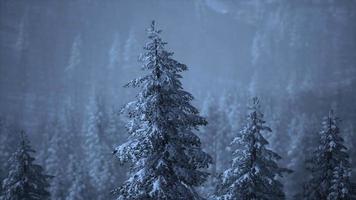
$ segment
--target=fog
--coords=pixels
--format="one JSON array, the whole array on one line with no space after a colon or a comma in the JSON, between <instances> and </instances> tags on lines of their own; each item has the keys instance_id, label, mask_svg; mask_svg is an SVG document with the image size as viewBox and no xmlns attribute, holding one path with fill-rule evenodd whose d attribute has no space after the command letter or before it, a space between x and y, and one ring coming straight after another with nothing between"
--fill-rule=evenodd
<instances>
[{"instance_id":1,"label":"fog","mask_svg":"<svg viewBox=\"0 0 356 200\"><path fill-rule=\"evenodd\" d=\"M281 155L280 165L295 171L282 179L288 200L301 190L306 172L304 162L315 147L323 118L332 108L340 119L340 132L345 141L352 168L351 180L356 183L356 1L350 0L269 0L265 1L253 0L141 0L117 0L101 1L87 0L43 1L1 0L0 5L0 90L1 152L1 180L6 176L8 167L5 163L16 147L19 130L26 130L36 153L35 158L48 172L64 179L57 185L72 182L65 178L67 172L56 172L55 168L68 168L69 162L61 162L57 165L47 160L55 155L70 160L67 155L72 154L78 159L86 160L86 151L103 151L101 163L107 162L107 174L98 176L109 176L114 178L102 180L106 185L89 199L115 199L109 192L126 180L127 166L120 166L111 153L114 146L121 144L128 136L123 126L126 118L116 115L121 106L135 98L138 90L122 87L130 80L144 74L138 59L147 40L146 29L154 19L158 28L162 30L162 39L167 42L166 48L174 53L173 58L188 66L188 71L183 73L183 87L195 97L194 104L207 119L208 125L198 132L206 152L214 155L216 170L211 173L218 174L228 167L232 156L227 146L241 128L245 119L247 102L252 95L260 97L265 119L273 131L266 136L270 143L269 147ZM115 130L109 135L102 132L101 150L82 142L81 136L93 110L103 109L103 118L108 121L111 115L115 116ZM69 188L51 188L52 199L65 199ZM213 181L209 181L198 190L212 194ZM69 145L51 151L54 143ZM53 142L55 133L60 135L62 142ZM91 161L85 161L94 164L99 156L93 155ZM215 150L208 149L211 143L218 143ZM77 144L86 144L80 150ZM217 129L215 133L208 132ZM99 193L106 193L100 197Z\"/></svg>"}]
</instances>

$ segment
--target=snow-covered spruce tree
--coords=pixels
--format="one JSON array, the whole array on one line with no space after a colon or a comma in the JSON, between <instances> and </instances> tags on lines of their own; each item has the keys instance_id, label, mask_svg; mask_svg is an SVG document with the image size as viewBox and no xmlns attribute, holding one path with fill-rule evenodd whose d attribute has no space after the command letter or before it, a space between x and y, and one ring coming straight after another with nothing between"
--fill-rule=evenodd
<instances>
[{"instance_id":1,"label":"snow-covered spruce tree","mask_svg":"<svg viewBox=\"0 0 356 200\"><path fill-rule=\"evenodd\" d=\"M213 162L209 167L208 171L210 175L207 180L201 188L201 193L210 194L213 192L216 184L217 165L218 156L218 143L220 142L218 136L220 126L220 114L218 106L216 104L216 99L209 95L205 99L202 109L201 113L209 122L209 124L201 129L200 135L202 136L203 149L212 156Z\"/></svg>"},{"instance_id":2,"label":"snow-covered spruce tree","mask_svg":"<svg viewBox=\"0 0 356 200\"><path fill-rule=\"evenodd\" d=\"M314 129L315 123L315 116L309 116L304 113L291 113L295 116L290 119L287 132L293 139L289 142L289 146L288 150L287 155L290 160L287 166L295 171L292 174L288 176L288 180L293 180L291 181L287 181L284 186L287 196L295 196L301 189L306 179L305 178L306 171L304 162L306 158L313 150L315 145L315 141L317 141L315 134L311 134ZM297 200L302 199L296 197Z\"/></svg>"},{"instance_id":3,"label":"snow-covered spruce tree","mask_svg":"<svg viewBox=\"0 0 356 200\"><path fill-rule=\"evenodd\" d=\"M339 119L334 114L331 109L328 116L323 119L321 131L319 133L319 144L314 152L312 157L306 162L307 168L311 173L311 179L305 184L303 194L303 199L314 200L345 200L350 199L349 191L350 185L349 179L350 175L350 168L349 157L345 150L344 141L340 134L340 131L338 125Z\"/></svg>"},{"instance_id":4,"label":"snow-covered spruce tree","mask_svg":"<svg viewBox=\"0 0 356 200\"><path fill-rule=\"evenodd\" d=\"M228 167L231 159L232 159L232 155L226 155L226 152L228 152L229 144L234 137L231 137L232 127L229 122L229 115L230 110L226 103L227 99L225 95L219 98L208 95L205 99L202 109L201 113L209 122L209 124L201 129L199 136L201 136L203 145L203 149L212 156L213 162L210 166L208 170L210 174L208 179L201 188L200 191L205 194L213 194L217 183L217 178L221 171L222 171Z\"/></svg>"},{"instance_id":5,"label":"snow-covered spruce tree","mask_svg":"<svg viewBox=\"0 0 356 200\"><path fill-rule=\"evenodd\" d=\"M56 116L51 120L50 124L50 128L48 129L46 134L50 134L50 138L49 142L48 149L45 156L45 166L46 172L56 177L51 181L51 186L49 190L51 194L51 199L64 199L66 195L68 188L69 180L65 169L67 165L68 161L69 138L66 137L68 136L65 131L64 122L63 118L61 114L58 114L61 116Z\"/></svg>"},{"instance_id":6,"label":"snow-covered spruce tree","mask_svg":"<svg viewBox=\"0 0 356 200\"><path fill-rule=\"evenodd\" d=\"M10 130L10 128L7 120L1 116L0 117L0 166L0 184L7 175L8 167L9 167L7 162L12 152L14 152L13 148L15 143L15 139L16 141L18 139L12 136L16 134L13 134ZM0 197L2 189L0 186Z\"/></svg>"},{"instance_id":7,"label":"snow-covered spruce tree","mask_svg":"<svg viewBox=\"0 0 356 200\"><path fill-rule=\"evenodd\" d=\"M290 172L290 170L278 166L277 161L282 158L276 153L267 148L268 142L262 134L266 131L271 132L271 129L265 125L265 121L263 119L263 115L260 110L260 106L258 98L254 97L249 108L249 113L247 119L247 123L231 143L237 147L233 152L235 157L232 161L232 166L223 173L220 178L220 184L218 184L216 192L216 199L221 200L274 200L285 199L285 195L283 191L283 184L276 178L282 177L284 172Z\"/></svg>"},{"instance_id":8,"label":"snow-covered spruce tree","mask_svg":"<svg viewBox=\"0 0 356 200\"><path fill-rule=\"evenodd\" d=\"M105 135L106 146L110 149L115 145L114 142L117 143L117 142L121 143L125 142L127 138L125 134L119 134L125 132L125 127L124 122L121 118L120 113L116 108L112 107L108 112L108 120L104 135ZM110 158L112 162L108 163L110 179L111 182L107 184L110 186L111 190L117 186L114 186L118 183L123 183L126 178L127 173L127 169L117 170L117 166L121 164L120 163L119 160L114 157L110 154L108 158Z\"/></svg>"},{"instance_id":9,"label":"snow-covered spruce tree","mask_svg":"<svg viewBox=\"0 0 356 200\"><path fill-rule=\"evenodd\" d=\"M102 141L103 136L105 129L107 123L105 117L105 110L101 101L100 97L96 95L92 95L89 103L87 107L87 118L84 124L83 129L83 137L85 145L83 146L85 158L86 166L88 172L90 177L90 184L95 187L95 191L96 199L100 200L103 199L107 199L107 196L110 195L110 189L108 189L108 185L111 181L110 180L111 176L109 172L109 166L110 148L106 148Z\"/></svg>"},{"instance_id":10,"label":"snow-covered spruce tree","mask_svg":"<svg viewBox=\"0 0 356 200\"><path fill-rule=\"evenodd\" d=\"M9 173L7 177L3 182L3 186L4 192L1 198L3 200L28 200L49 199L50 195L48 191L49 183L49 179L51 179L51 176L44 174L44 170L41 166L34 163L35 158L32 157L31 154L36 152L31 148L28 138L23 131L21 134L21 142L16 152L12 156L9 161L10 163L10 169Z\"/></svg>"},{"instance_id":11,"label":"snow-covered spruce tree","mask_svg":"<svg viewBox=\"0 0 356 200\"><path fill-rule=\"evenodd\" d=\"M94 189L90 184L89 175L84 171L85 169L84 160L78 159L77 155L73 153L73 154L68 156L70 161L68 168L67 173L71 178L70 184L71 184L66 195L65 200L80 200L93 199L93 194L89 191L93 191Z\"/></svg>"},{"instance_id":12,"label":"snow-covered spruce tree","mask_svg":"<svg viewBox=\"0 0 356 200\"><path fill-rule=\"evenodd\" d=\"M156 30L154 20L148 30L149 42L144 46L145 51L141 57L143 64L143 69L150 73L132 81L126 86L137 87L141 89L136 100L129 103L124 107L123 112L129 116L128 129L130 136L128 141L114 150L121 162L127 162L132 163L130 177L123 185L116 190L119 200L194 200L203 199L194 188L201 185L208 178L208 173L201 171L212 162L211 157L201 149L200 138L192 131L207 123L203 117L199 116L199 111L190 103L194 97L182 88L180 73L188 69L186 65L179 63L170 56L174 54L163 49L165 45L160 36L161 30Z\"/></svg>"}]
</instances>

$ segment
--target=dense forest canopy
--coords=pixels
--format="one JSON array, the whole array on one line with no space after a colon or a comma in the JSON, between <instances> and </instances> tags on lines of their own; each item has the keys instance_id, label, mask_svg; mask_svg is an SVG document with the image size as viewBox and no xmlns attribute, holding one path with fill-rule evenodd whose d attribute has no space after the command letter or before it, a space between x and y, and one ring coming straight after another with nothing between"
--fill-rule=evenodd
<instances>
[{"instance_id":1,"label":"dense forest canopy","mask_svg":"<svg viewBox=\"0 0 356 200\"><path fill-rule=\"evenodd\" d=\"M229 144L245 124L248 100L253 96L260 96L264 117L273 133L264 135L269 142L268 147L280 155L279 164L294 171L281 179L288 199L301 191L304 178L307 172L305 161L318 143L323 117L328 115L331 108L340 119L339 128L350 158L351 180L356 183L356 22L356 0L270 0L266 1L252 0L208 0L180 1L176 0L136 1L121 0L99 1L89 0L67 1L23 1L1 0L0 5L0 164L0 179L5 178L9 165L6 161L16 149L20 130L26 131L33 147L37 152L35 161L43 166L47 174L57 177L52 180L49 192L58 199L80 199L75 194L82 194L83 198L94 195L99 199L109 199L111 190L126 179L127 166L119 167L119 163L112 153L113 147L124 142L129 137L124 125L126 120L119 112L121 107L135 97L137 90L121 87L130 80L141 75L139 57L146 40L145 29L154 19L163 31L162 36L167 43L166 48L174 52L173 58L187 65L189 70L183 72L182 86L195 97L193 103L209 123L197 133L201 139L203 149L209 153L215 162L208 170L213 176L199 189L201 193L213 193L218 175L228 168L233 158ZM86 194L87 189L94 193Z\"/></svg>"}]
</instances>

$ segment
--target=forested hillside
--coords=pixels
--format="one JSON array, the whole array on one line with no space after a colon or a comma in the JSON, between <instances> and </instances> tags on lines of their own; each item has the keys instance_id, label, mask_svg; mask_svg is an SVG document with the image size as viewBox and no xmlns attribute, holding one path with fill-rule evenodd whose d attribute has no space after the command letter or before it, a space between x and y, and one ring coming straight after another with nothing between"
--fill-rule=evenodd
<instances>
[{"instance_id":1,"label":"forested hillside","mask_svg":"<svg viewBox=\"0 0 356 200\"><path fill-rule=\"evenodd\" d=\"M305 190L306 180L312 180L313 174L307 162L314 154L315 148L324 141L321 132L340 135L342 140L335 136L342 152L346 152L348 164L333 167L335 175L345 174L349 167L352 183L356 181L356 0L273 0L263 1L255 0L135 1L122 0L100 1L88 0L68 1L25 1L1 0L0 8L0 179L5 180L11 167L9 159L19 149L21 130L26 132L32 148L36 150L35 163L42 166L45 174L52 176L48 190L52 199L113 199L118 198L114 191L129 178L132 163L122 164L115 154L115 148L133 138L127 128L128 118L120 112L125 104L136 98L142 92L140 88L129 89L122 86L133 79L145 75L146 71L141 70L140 54L148 39L146 30L153 19L163 32L159 33L168 52L175 52L162 63L178 62L188 66L177 73L184 89L194 97L185 102L200 112L191 111L206 121L175 125L177 129L192 129L194 137L201 138L201 151L210 156L213 162L203 161L188 166L211 173L204 181L188 185L197 190L189 195L196 197L221 196L229 189L216 190L217 185L222 184L221 174L228 169L233 169L234 151L240 149L230 143L247 127L252 97L258 96L261 103L259 110L271 131L260 132L268 143L263 149L271 150L281 158L272 160L282 168L294 171L278 178L287 199L298 198ZM336 120L337 128L325 129L325 117ZM168 109L177 109L171 104ZM173 90L180 90L181 85Z\"/></svg>"}]
</instances>

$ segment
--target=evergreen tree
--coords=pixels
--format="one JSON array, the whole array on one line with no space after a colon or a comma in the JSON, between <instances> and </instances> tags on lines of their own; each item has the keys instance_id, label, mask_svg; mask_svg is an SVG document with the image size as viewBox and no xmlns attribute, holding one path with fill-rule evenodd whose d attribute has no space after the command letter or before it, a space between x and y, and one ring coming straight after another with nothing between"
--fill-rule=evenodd
<instances>
[{"instance_id":1,"label":"evergreen tree","mask_svg":"<svg viewBox=\"0 0 356 200\"><path fill-rule=\"evenodd\" d=\"M13 137L14 133L13 135L10 129L8 122L5 118L0 117L0 161L1 165L0 172L0 180L2 183L2 180L6 177L8 168L9 167L7 162L11 154L14 150L13 147L17 138ZM1 194L1 187L0 189L0 196Z\"/></svg>"},{"instance_id":2,"label":"evergreen tree","mask_svg":"<svg viewBox=\"0 0 356 200\"><path fill-rule=\"evenodd\" d=\"M113 141L114 142L119 142L121 143L126 141L127 136L124 134L119 134L125 132L125 127L123 122L120 118L120 114L117 109L113 108L111 108L111 109L108 113L108 122L105 131L105 140L106 145L110 150L114 145ZM121 164L120 163L119 160L114 157L110 154L110 163L107 164L109 165L110 183L108 183L110 187L114 186L114 185L119 182L123 182L126 178L127 170L123 168L122 170L117 170L117 166Z\"/></svg>"},{"instance_id":3,"label":"evergreen tree","mask_svg":"<svg viewBox=\"0 0 356 200\"><path fill-rule=\"evenodd\" d=\"M66 168L68 161L68 139L64 131L63 124L63 118L56 116L52 121L50 126L51 128L51 134L49 143L49 147L46 153L45 160L45 166L46 172L55 176L55 178L51 182L50 192L51 194L51 198L56 199L64 199L66 195L68 187L68 178L66 172Z\"/></svg>"},{"instance_id":4,"label":"evergreen tree","mask_svg":"<svg viewBox=\"0 0 356 200\"><path fill-rule=\"evenodd\" d=\"M120 44L119 37L118 33L116 33L114 38L114 42L113 40L112 45L108 53L109 58L108 69L111 70L115 68L119 65L120 57L118 56L120 52L119 53Z\"/></svg>"},{"instance_id":5,"label":"evergreen tree","mask_svg":"<svg viewBox=\"0 0 356 200\"><path fill-rule=\"evenodd\" d=\"M232 166L221 175L221 183L217 186L216 197L217 199L226 200L233 200L237 199L242 200L273 200L284 199L285 195L283 191L283 185L278 179L278 177L282 177L283 173L291 171L289 170L278 166L277 161L282 158L278 154L267 148L268 142L262 134L266 131L271 132L272 130L266 125L263 119L263 115L260 110L260 106L258 98L254 97L249 108L250 110L247 119L247 124L242 129L232 142L237 147L233 153L235 157L232 161Z\"/></svg>"},{"instance_id":6,"label":"evergreen tree","mask_svg":"<svg viewBox=\"0 0 356 200\"><path fill-rule=\"evenodd\" d=\"M299 192L304 182L303 178L306 173L304 162L309 153L313 151L315 142L317 139L314 134L311 134L313 129L315 131L315 117L304 114L293 113L294 117L290 121L288 125L288 133L292 139L288 144L288 149L287 153L289 160L287 167L293 169L294 173L290 175L284 186L286 194L291 196L295 196L297 192ZM302 198L296 198L299 200Z\"/></svg>"},{"instance_id":7,"label":"evergreen tree","mask_svg":"<svg viewBox=\"0 0 356 200\"><path fill-rule=\"evenodd\" d=\"M341 134L338 126L339 119L334 114L331 109L328 116L323 119L321 131L319 133L319 144L316 150L315 150L311 159L307 160L307 168L311 173L311 178L304 186L303 198L310 200L345 200L350 199L350 184L349 180L350 174L350 168L349 157L346 151L347 148L343 145L344 141L340 134Z\"/></svg>"},{"instance_id":8,"label":"evergreen tree","mask_svg":"<svg viewBox=\"0 0 356 200\"><path fill-rule=\"evenodd\" d=\"M11 153L15 151L15 147L17 143L18 142L16 137L13 136L16 135L12 133L15 131L11 130L11 129L10 125L7 119L5 118L0 117L0 166L0 183L6 178L8 169L10 167L8 161L11 155ZM2 194L2 189L4 189L0 187L0 197Z\"/></svg>"},{"instance_id":9,"label":"evergreen tree","mask_svg":"<svg viewBox=\"0 0 356 200\"><path fill-rule=\"evenodd\" d=\"M70 163L68 167L68 172L66 173L70 176L71 180L71 184L68 190L67 196L66 196L65 200L82 200L91 199L92 197L90 192L94 189L90 184L89 175L85 172L84 168L85 170L84 162L80 159L74 154L73 154L69 156Z\"/></svg>"},{"instance_id":10,"label":"evergreen tree","mask_svg":"<svg viewBox=\"0 0 356 200\"><path fill-rule=\"evenodd\" d=\"M131 64L137 60L137 57L132 55L136 55L138 53L140 46L136 38L134 29L130 29L128 37L124 45L123 54L123 59L125 63L124 68L126 68Z\"/></svg>"},{"instance_id":11,"label":"evergreen tree","mask_svg":"<svg viewBox=\"0 0 356 200\"><path fill-rule=\"evenodd\" d=\"M70 156L74 152L76 153L81 152L78 148L79 141L80 141L78 137L79 127L80 120L78 120L78 115L75 111L70 99L66 99L61 109L52 111L58 114L50 114L46 116L48 118L43 118L41 122L45 123L40 130L42 135L41 150L39 157L45 168L47 173L54 175L56 178L52 180L50 189L51 197L54 199L65 199L72 181L72 176L66 172L71 163Z\"/></svg>"},{"instance_id":12,"label":"evergreen tree","mask_svg":"<svg viewBox=\"0 0 356 200\"><path fill-rule=\"evenodd\" d=\"M124 131L125 127L123 122L120 118L120 114L119 110L118 110L113 107L109 110L107 118L107 124L105 128L104 138L107 145L108 146L113 146L115 141L120 140L118 141L124 142L124 141L126 138L124 134L117 134L119 133L123 131Z\"/></svg>"},{"instance_id":13,"label":"evergreen tree","mask_svg":"<svg viewBox=\"0 0 356 200\"><path fill-rule=\"evenodd\" d=\"M208 126L203 127L200 135L202 139L203 145L203 149L212 156L213 163L210 165L208 170L211 175L210 175L202 188L202 192L206 193L211 194L215 187L216 183L216 177L218 165L217 160L218 162L218 145L219 141L218 134L220 122L220 112L218 111L218 107L215 100L212 96L208 95L205 100L202 110L202 114L209 122Z\"/></svg>"},{"instance_id":14,"label":"evergreen tree","mask_svg":"<svg viewBox=\"0 0 356 200\"><path fill-rule=\"evenodd\" d=\"M51 176L44 174L43 169L41 166L34 163L35 158L32 157L31 154L36 152L30 147L30 142L23 131L21 134L21 142L16 152L12 156L9 161L10 163L10 170L7 178L3 182L4 193L1 199L8 200L30 200L45 199L49 199L50 195L48 191L49 184L49 180Z\"/></svg>"},{"instance_id":15,"label":"evergreen tree","mask_svg":"<svg viewBox=\"0 0 356 200\"><path fill-rule=\"evenodd\" d=\"M78 120L78 115L76 115L74 108L71 103L72 102L68 100L65 112L66 136L75 140L73 141L69 141L71 146L69 151L67 151L68 162L66 166L66 174L68 185L68 189L65 195L65 200L71 200L90 199L98 195L93 191L96 191L96 188L92 187L88 169L87 166L86 159L79 159L82 158L88 158L86 153L84 151L85 139L86 139L85 135L81 134L72 134L75 133L79 133L82 127L80 121L82 120Z\"/></svg>"},{"instance_id":16,"label":"evergreen tree","mask_svg":"<svg viewBox=\"0 0 356 200\"><path fill-rule=\"evenodd\" d=\"M71 51L71 52L68 65L67 66L65 69L66 72L72 71L76 69L80 63L81 62L80 57L80 50L82 42L81 36L79 34L75 39L72 46Z\"/></svg>"},{"instance_id":17,"label":"evergreen tree","mask_svg":"<svg viewBox=\"0 0 356 200\"><path fill-rule=\"evenodd\" d=\"M137 87L141 89L136 100L129 103L124 107L123 112L129 116L128 129L130 136L128 141L114 150L121 162L131 162L130 178L117 191L119 200L193 200L202 199L194 188L201 185L208 178L208 173L201 171L212 162L211 157L202 150L200 139L193 131L207 122L199 114L198 110L189 103L194 99L191 94L183 90L180 73L188 69L186 65L179 63L171 57L174 54L163 49L167 42L163 42L160 36L161 30L156 30L154 20L148 30L149 41L144 48L145 52L141 57L143 64L143 69L150 72L145 76L131 81L127 86Z\"/></svg>"},{"instance_id":18,"label":"evergreen tree","mask_svg":"<svg viewBox=\"0 0 356 200\"><path fill-rule=\"evenodd\" d=\"M105 110L101 101L98 96L93 95L90 100L89 104L87 107L87 119L83 127L84 151L86 166L88 172L90 177L90 183L95 187L97 199L105 199L105 195L110 195L110 190L106 187L110 182L110 176L109 170L108 157L110 154L110 149L106 147L103 143L102 139L105 132L105 128L107 123L105 117Z\"/></svg>"},{"instance_id":19,"label":"evergreen tree","mask_svg":"<svg viewBox=\"0 0 356 200\"><path fill-rule=\"evenodd\" d=\"M211 95L208 95L205 100L202 110L202 114L209 122L208 126L203 127L200 135L202 139L203 145L203 149L212 156L213 162L210 166L208 171L209 171L211 175L206 182L203 187L201 192L212 194L216 186L217 180L217 175L225 169L227 168L231 159L231 156L225 154L228 152L229 144L233 138L231 136L231 130L232 128L229 121L229 117L230 111L227 106L227 99L225 95L221 98L212 97Z\"/></svg>"}]
</instances>

